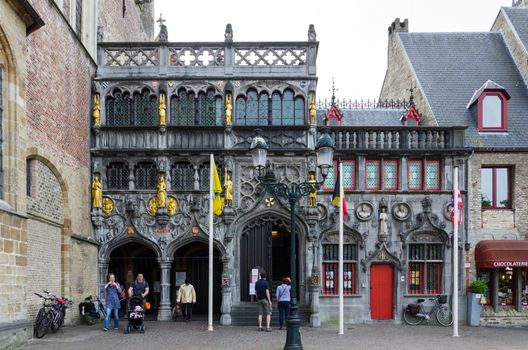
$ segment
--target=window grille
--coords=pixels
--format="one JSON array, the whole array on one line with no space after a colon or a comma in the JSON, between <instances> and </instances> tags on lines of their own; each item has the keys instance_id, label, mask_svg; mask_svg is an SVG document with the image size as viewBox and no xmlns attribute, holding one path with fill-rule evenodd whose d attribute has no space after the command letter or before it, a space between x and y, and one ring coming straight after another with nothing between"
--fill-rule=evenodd
<instances>
[{"instance_id":1,"label":"window grille","mask_svg":"<svg viewBox=\"0 0 528 350\"><path fill-rule=\"evenodd\" d=\"M426 189L429 190L440 190L441 186L440 185L440 161L433 160L429 160L427 161L426 162L426 172L425 177Z\"/></svg>"},{"instance_id":2,"label":"window grille","mask_svg":"<svg viewBox=\"0 0 528 350\"><path fill-rule=\"evenodd\" d=\"M441 293L441 286L443 266L443 245L426 243L427 244L410 244L408 250L409 265L408 278L408 294L430 294L435 295Z\"/></svg>"},{"instance_id":3,"label":"window grille","mask_svg":"<svg viewBox=\"0 0 528 350\"><path fill-rule=\"evenodd\" d=\"M323 244L323 287L323 294L330 295L336 295L338 292L338 279L339 275L338 262L338 244ZM345 244L343 248L343 288L344 294L356 294L356 274L357 252L357 245L353 244Z\"/></svg>"},{"instance_id":4,"label":"window grille","mask_svg":"<svg viewBox=\"0 0 528 350\"><path fill-rule=\"evenodd\" d=\"M135 172L135 182L136 180L135 187L137 189L155 189L157 185L158 175L157 169L155 164L150 162L141 162L136 165Z\"/></svg>"},{"instance_id":5,"label":"window grille","mask_svg":"<svg viewBox=\"0 0 528 350\"><path fill-rule=\"evenodd\" d=\"M106 102L106 124L110 126L124 126L131 125L131 112L130 103L131 101L129 93L123 93L117 89L112 96L107 97Z\"/></svg>"},{"instance_id":6,"label":"window grille","mask_svg":"<svg viewBox=\"0 0 528 350\"><path fill-rule=\"evenodd\" d=\"M150 92L148 90L144 90L142 93L138 93L134 94L133 104L134 106L134 125L141 126L155 126L159 124L159 118L157 100L156 96L150 96Z\"/></svg>"},{"instance_id":7,"label":"window grille","mask_svg":"<svg viewBox=\"0 0 528 350\"><path fill-rule=\"evenodd\" d=\"M209 163L205 163L200 166L199 170L200 184L200 190L209 190L210 174L210 168Z\"/></svg>"},{"instance_id":8,"label":"window grille","mask_svg":"<svg viewBox=\"0 0 528 350\"><path fill-rule=\"evenodd\" d=\"M206 126L214 126L216 123L216 107L215 94L213 90L208 90L207 93L200 93L198 98L199 112L199 125Z\"/></svg>"},{"instance_id":9,"label":"window grille","mask_svg":"<svg viewBox=\"0 0 528 350\"><path fill-rule=\"evenodd\" d=\"M171 178L172 182L171 183L174 190L194 190L194 167L190 163L182 162L178 162L180 163L175 163L171 169Z\"/></svg>"},{"instance_id":10,"label":"window grille","mask_svg":"<svg viewBox=\"0 0 528 350\"><path fill-rule=\"evenodd\" d=\"M383 168L384 190L398 190L398 160L384 160L383 164Z\"/></svg>"},{"instance_id":11,"label":"window grille","mask_svg":"<svg viewBox=\"0 0 528 350\"><path fill-rule=\"evenodd\" d=\"M366 189L369 190L375 190L380 189L380 161L376 160L367 160L366 163Z\"/></svg>"},{"instance_id":12,"label":"window grille","mask_svg":"<svg viewBox=\"0 0 528 350\"><path fill-rule=\"evenodd\" d=\"M171 99L171 121L173 125L191 126L195 124L195 101L194 94L191 92L188 93L184 90L180 90L177 96L173 96Z\"/></svg>"},{"instance_id":13,"label":"window grille","mask_svg":"<svg viewBox=\"0 0 528 350\"><path fill-rule=\"evenodd\" d=\"M408 163L408 188L411 190L421 190L422 188L422 161L420 160L409 160Z\"/></svg>"},{"instance_id":14,"label":"window grille","mask_svg":"<svg viewBox=\"0 0 528 350\"><path fill-rule=\"evenodd\" d=\"M119 163L110 163L107 169L107 180L109 189L129 189L129 170L128 166L124 163Z\"/></svg>"}]
</instances>

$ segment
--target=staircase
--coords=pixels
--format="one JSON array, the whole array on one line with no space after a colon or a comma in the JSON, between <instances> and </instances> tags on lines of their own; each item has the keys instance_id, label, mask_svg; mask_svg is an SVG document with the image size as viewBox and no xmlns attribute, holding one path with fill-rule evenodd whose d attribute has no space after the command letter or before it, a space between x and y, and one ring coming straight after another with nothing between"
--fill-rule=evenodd
<instances>
[{"instance_id":1,"label":"staircase","mask_svg":"<svg viewBox=\"0 0 528 350\"><path fill-rule=\"evenodd\" d=\"M257 327L257 317L258 315L256 302L241 302L238 304L232 306L231 315L233 326L252 326ZM298 313L301 320L301 326L309 326L310 316L310 310L309 306L298 306ZM279 323L279 314L276 301L274 301L273 304L271 323L271 328L277 328ZM263 318L263 326L265 326L265 318Z\"/></svg>"}]
</instances>

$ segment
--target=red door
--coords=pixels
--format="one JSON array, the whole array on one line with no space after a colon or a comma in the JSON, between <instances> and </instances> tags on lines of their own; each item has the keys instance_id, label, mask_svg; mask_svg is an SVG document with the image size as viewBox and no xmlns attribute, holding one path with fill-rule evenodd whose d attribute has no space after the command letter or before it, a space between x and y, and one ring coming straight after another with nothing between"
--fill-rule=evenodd
<instances>
[{"instance_id":1,"label":"red door","mask_svg":"<svg viewBox=\"0 0 528 350\"><path fill-rule=\"evenodd\" d=\"M393 266L388 264L375 264L371 266L370 273L370 296L371 318L373 320L391 320L393 317L393 296L394 274Z\"/></svg>"}]
</instances>

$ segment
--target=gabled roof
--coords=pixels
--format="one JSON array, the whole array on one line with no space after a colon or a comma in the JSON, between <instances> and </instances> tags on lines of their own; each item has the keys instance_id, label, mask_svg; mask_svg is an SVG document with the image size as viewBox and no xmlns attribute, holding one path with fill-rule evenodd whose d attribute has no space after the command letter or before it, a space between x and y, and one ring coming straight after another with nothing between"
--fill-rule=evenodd
<instances>
[{"instance_id":1,"label":"gabled roof","mask_svg":"<svg viewBox=\"0 0 528 350\"><path fill-rule=\"evenodd\" d=\"M528 8L518 7L502 7L501 9L507 16L513 26L519 37L525 49L528 53Z\"/></svg>"},{"instance_id":2,"label":"gabled roof","mask_svg":"<svg viewBox=\"0 0 528 350\"><path fill-rule=\"evenodd\" d=\"M350 109L346 108L341 110L341 127L354 126L402 126L401 116L405 113L405 109ZM324 125L324 119L328 109L318 109L317 116L318 125Z\"/></svg>"},{"instance_id":3,"label":"gabled roof","mask_svg":"<svg viewBox=\"0 0 528 350\"><path fill-rule=\"evenodd\" d=\"M488 80L478 89L477 89L471 98L466 108L470 108L478 99L485 90L503 90L507 96L508 100L510 97L505 88L498 84L490 80Z\"/></svg>"},{"instance_id":4,"label":"gabled roof","mask_svg":"<svg viewBox=\"0 0 528 350\"><path fill-rule=\"evenodd\" d=\"M439 126L458 126L467 125L466 140L469 146L478 147L528 147L528 98L524 82L516 66L500 33L402 33L398 35L419 83ZM466 108L474 93L489 79L504 88L512 98L508 102L508 133L479 133L477 117Z\"/></svg>"}]
</instances>

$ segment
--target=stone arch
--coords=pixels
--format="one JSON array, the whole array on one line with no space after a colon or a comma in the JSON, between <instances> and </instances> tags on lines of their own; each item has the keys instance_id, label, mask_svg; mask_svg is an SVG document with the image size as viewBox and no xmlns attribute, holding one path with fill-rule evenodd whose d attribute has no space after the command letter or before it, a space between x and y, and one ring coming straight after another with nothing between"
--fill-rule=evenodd
<instances>
[{"instance_id":1,"label":"stone arch","mask_svg":"<svg viewBox=\"0 0 528 350\"><path fill-rule=\"evenodd\" d=\"M344 237L344 243L356 243L359 248L363 249L364 245L364 239L362 235L356 230L348 228L346 228L343 233ZM337 230L332 228L321 233L318 239L320 244L333 242L335 237L330 236L336 236L340 233ZM337 243L337 241L334 242ZM348 237L348 242L347 240Z\"/></svg>"},{"instance_id":2,"label":"stone arch","mask_svg":"<svg viewBox=\"0 0 528 350\"><path fill-rule=\"evenodd\" d=\"M113 239L105 243L99 250L99 261L109 261L111 253L117 248L128 243L134 242L145 246L153 250L158 258L162 258L162 251L158 244L137 234L130 235L120 235Z\"/></svg>"},{"instance_id":3,"label":"stone arch","mask_svg":"<svg viewBox=\"0 0 528 350\"><path fill-rule=\"evenodd\" d=\"M165 250L167 257L173 257L176 251L181 248L185 246L194 242L198 242L208 244L209 240L208 236L202 235L196 236L188 236L180 240L174 240L170 242L167 246ZM214 238L213 239L213 245L219 252L222 258L227 256L226 248L221 242Z\"/></svg>"}]
</instances>

